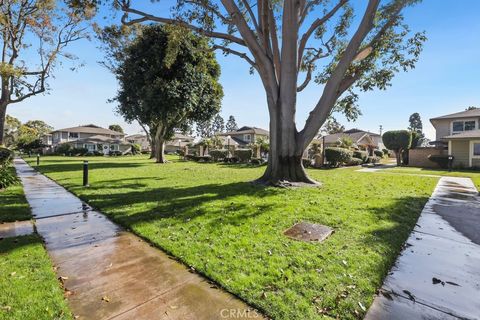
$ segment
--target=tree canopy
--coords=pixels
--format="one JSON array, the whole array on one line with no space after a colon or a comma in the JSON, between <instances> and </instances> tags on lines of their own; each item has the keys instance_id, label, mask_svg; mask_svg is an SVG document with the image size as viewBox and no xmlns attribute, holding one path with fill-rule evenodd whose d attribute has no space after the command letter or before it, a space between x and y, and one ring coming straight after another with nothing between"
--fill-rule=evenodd
<instances>
[{"instance_id":1,"label":"tree canopy","mask_svg":"<svg viewBox=\"0 0 480 320\"><path fill-rule=\"evenodd\" d=\"M118 103L117 111L129 122L136 120L148 130L154 141L157 162L164 162L163 149L164 142L172 137L176 130L185 131L192 122L199 122L208 120L219 111L223 92L222 88L218 81L220 69L206 39L195 35L187 30L177 27L156 25L143 28L141 33L126 49L123 57L115 71L120 87L115 99ZM166 48L175 46L175 51L173 55ZM178 37L179 31L183 36Z\"/></svg>"},{"instance_id":2,"label":"tree canopy","mask_svg":"<svg viewBox=\"0 0 480 320\"><path fill-rule=\"evenodd\" d=\"M230 115L225 126L225 130L228 132L232 132L233 131L238 130L238 126L236 122L235 117L232 115Z\"/></svg>"},{"instance_id":3,"label":"tree canopy","mask_svg":"<svg viewBox=\"0 0 480 320\"><path fill-rule=\"evenodd\" d=\"M0 64L0 145L3 144L4 125L7 106L21 102L35 95L48 91L48 79L53 76L53 71L60 61L75 60L75 56L65 51L66 47L71 43L80 39L87 37L86 28L82 23L84 19L89 17L87 10L81 10L77 7L67 7L54 0L33 0L29 1L3 0L0 3L0 42L3 47Z\"/></svg>"},{"instance_id":4,"label":"tree canopy","mask_svg":"<svg viewBox=\"0 0 480 320\"><path fill-rule=\"evenodd\" d=\"M403 151L407 150L411 147L412 141L412 133L407 130L398 130L396 131L388 131L383 134L382 139L384 144L387 149L395 151L397 161L397 165L401 165L401 155Z\"/></svg>"},{"instance_id":5,"label":"tree canopy","mask_svg":"<svg viewBox=\"0 0 480 320\"><path fill-rule=\"evenodd\" d=\"M117 124L116 124L109 125L109 128L110 130L122 133L124 133L124 132L123 128L119 125Z\"/></svg>"},{"instance_id":6,"label":"tree canopy","mask_svg":"<svg viewBox=\"0 0 480 320\"><path fill-rule=\"evenodd\" d=\"M423 131L423 126L421 118L419 113L416 112L409 116L409 125L408 129L411 131L417 132L418 133L422 133Z\"/></svg>"}]
</instances>

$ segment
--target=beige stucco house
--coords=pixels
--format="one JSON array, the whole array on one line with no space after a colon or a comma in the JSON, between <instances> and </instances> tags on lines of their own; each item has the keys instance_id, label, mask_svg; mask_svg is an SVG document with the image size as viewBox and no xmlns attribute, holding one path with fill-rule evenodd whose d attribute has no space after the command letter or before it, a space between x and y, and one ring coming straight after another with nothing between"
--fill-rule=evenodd
<instances>
[{"instance_id":1,"label":"beige stucco house","mask_svg":"<svg viewBox=\"0 0 480 320\"><path fill-rule=\"evenodd\" d=\"M221 138L225 147L227 144L234 145L240 148L245 148L250 144L256 142L258 138L263 138L267 140L269 139L269 133L267 130L255 127L244 126L237 130L229 132L222 133L218 133L217 136ZM232 139L228 139L229 136Z\"/></svg>"},{"instance_id":2,"label":"beige stucco house","mask_svg":"<svg viewBox=\"0 0 480 320\"><path fill-rule=\"evenodd\" d=\"M98 152L106 154L113 152L117 152L126 153L131 151L131 144L124 140L125 135L124 133L118 132L88 123L88 125L66 128L55 130L43 138L44 141L51 150L55 150L55 148L61 144L69 144L74 148L85 148L90 152Z\"/></svg>"},{"instance_id":3,"label":"beige stucco house","mask_svg":"<svg viewBox=\"0 0 480 320\"><path fill-rule=\"evenodd\" d=\"M337 133L324 136L320 136L315 139L314 142L321 143L325 142L325 147L333 147L338 146L342 138L346 137L351 139L355 147L357 147L360 149L370 151L370 155L375 150L382 150L384 147L382 137L378 134L358 129L351 129L340 133Z\"/></svg>"},{"instance_id":4,"label":"beige stucco house","mask_svg":"<svg viewBox=\"0 0 480 320\"><path fill-rule=\"evenodd\" d=\"M436 142L446 144L448 148L448 154L454 156L453 166L458 167L480 167L480 109L473 109L429 119L436 130Z\"/></svg>"}]
</instances>

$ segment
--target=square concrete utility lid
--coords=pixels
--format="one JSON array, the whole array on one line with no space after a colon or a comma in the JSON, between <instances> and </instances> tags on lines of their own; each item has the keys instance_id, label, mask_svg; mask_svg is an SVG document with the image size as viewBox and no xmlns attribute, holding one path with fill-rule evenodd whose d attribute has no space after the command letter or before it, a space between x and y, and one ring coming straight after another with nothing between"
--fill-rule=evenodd
<instances>
[{"instance_id":1,"label":"square concrete utility lid","mask_svg":"<svg viewBox=\"0 0 480 320\"><path fill-rule=\"evenodd\" d=\"M317 242L321 242L324 240L334 232L334 230L324 225L318 224L314 224L307 222L302 222L298 223L293 226L285 231L284 235L293 239L308 242L316 241Z\"/></svg>"}]
</instances>

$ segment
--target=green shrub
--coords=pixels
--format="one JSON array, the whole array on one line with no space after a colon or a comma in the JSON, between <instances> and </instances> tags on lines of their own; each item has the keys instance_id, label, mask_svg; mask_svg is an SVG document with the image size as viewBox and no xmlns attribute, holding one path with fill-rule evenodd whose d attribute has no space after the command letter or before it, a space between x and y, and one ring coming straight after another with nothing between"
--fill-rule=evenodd
<instances>
[{"instance_id":1,"label":"green shrub","mask_svg":"<svg viewBox=\"0 0 480 320\"><path fill-rule=\"evenodd\" d=\"M389 154L389 150L388 149L384 149L382 150L385 156L388 156Z\"/></svg>"},{"instance_id":2,"label":"green shrub","mask_svg":"<svg viewBox=\"0 0 480 320\"><path fill-rule=\"evenodd\" d=\"M68 155L70 152L72 148L70 144L64 143L57 146L55 151L57 154Z\"/></svg>"},{"instance_id":3,"label":"green shrub","mask_svg":"<svg viewBox=\"0 0 480 320\"><path fill-rule=\"evenodd\" d=\"M367 159L367 163L369 163L373 164L378 163L379 159L375 156L369 156Z\"/></svg>"},{"instance_id":4,"label":"green shrub","mask_svg":"<svg viewBox=\"0 0 480 320\"><path fill-rule=\"evenodd\" d=\"M225 159L228 155L228 154L227 150L223 149L214 149L216 150L211 150L209 151L209 155L212 157L213 161L218 161L221 159Z\"/></svg>"},{"instance_id":5,"label":"green shrub","mask_svg":"<svg viewBox=\"0 0 480 320\"><path fill-rule=\"evenodd\" d=\"M388 131L383 134L382 138L383 142L388 149L395 151L397 161L397 165L401 165L402 161L401 154L402 156L402 151L407 150L411 147L412 139L412 135L410 131L404 130L399 130L395 131Z\"/></svg>"},{"instance_id":6,"label":"green shrub","mask_svg":"<svg viewBox=\"0 0 480 320\"><path fill-rule=\"evenodd\" d=\"M259 165L261 165L266 162L261 158L252 158L251 161L252 164Z\"/></svg>"},{"instance_id":7,"label":"green shrub","mask_svg":"<svg viewBox=\"0 0 480 320\"><path fill-rule=\"evenodd\" d=\"M109 151L109 156L121 156L122 154L122 152L120 151Z\"/></svg>"},{"instance_id":8,"label":"green shrub","mask_svg":"<svg viewBox=\"0 0 480 320\"><path fill-rule=\"evenodd\" d=\"M234 152L234 157L238 159L239 162L247 162L251 160L253 153L252 149L236 149Z\"/></svg>"},{"instance_id":9,"label":"green shrub","mask_svg":"<svg viewBox=\"0 0 480 320\"><path fill-rule=\"evenodd\" d=\"M70 155L75 156L82 156L87 154L88 153L88 149L86 148L72 148L69 152Z\"/></svg>"},{"instance_id":10,"label":"green shrub","mask_svg":"<svg viewBox=\"0 0 480 320\"><path fill-rule=\"evenodd\" d=\"M349 162L347 162L348 167L349 166L357 166L362 164L365 162L362 159L354 157L353 156Z\"/></svg>"},{"instance_id":11,"label":"green shrub","mask_svg":"<svg viewBox=\"0 0 480 320\"><path fill-rule=\"evenodd\" d=\"M354 151L353 153L353 157L359 159L360 159L364 162L366 162L368 157L368 153L365 151Z\"/></svg>"},{"instance_id":12,"label":"green shrub","mask_svg":"<svg viewBox=\"0 0 480 320\"><path fill-rule=\"evenodd\" d=\"M12 185L19 183L19 180L15 174L13 169L6 165L2 166L0 166L0 190L5 189Z\"/></svg>"},{"instance_id":13,"label":"green shrub","mask_svg":"<svg viewBox=\"0 0 480 320\"><path fill-rule=\"evenodd\" d=\"M14 155L13 153L14 152L9 149L2 147L0 147L0 166L5 166L9 165L12 160Z\"/></svg>"},{"instance_id":14,"label":"green shrub","mask_svg":"<svg viewBox=\"0 0 480 320\"><path fill-rule=\"evenodd\" d=\"M449 162L448 155L429 155L428 158L431 161L437 164L442 168L447 169L448 167Z\"/></svg>"},{"instance_id":15,"label":"green shrub","mask_svg":"<svg viewBox=\"0 0 480 320\"><path fill-rule=\"evenodd\" d=\"M380 150L374 150L374 155L378 157L379 158L383 158L384 156L384 152Z\"/></svg>"},{"instance_id":16,"label":"green shrub","mask_svg":"<svg viewBox=\"0 0 480 320\"><path fill-rule=\"evenodd\" d=\"M348 163L351 160L353 153L352 151L347 149L341 148L330 147L325 149L325 155L327 160L332 166L336 166L340 165L344 163Z\"/></svg>"},{"instance_id":17,"label":"green shrub","mask_svg":"<svg viewBox=\"0 0 480 320\"><path fill-rule=\"evenodd\" d=\"M302 158L302 164L304 168L307 168L311 166L311 164L312 160L308 158Z\"/></svg>"},{"instance_id":18,"label":"green shrub","mask_svg":"<svg viewBox=\"0 0 480 320\"><path fill-rule=\"evenodd\" d=\"M131 149L133 155L139 154L141 151L141 146L142 145L134 143L136 144L132 144Z\"/></svg>"}]
</instances>

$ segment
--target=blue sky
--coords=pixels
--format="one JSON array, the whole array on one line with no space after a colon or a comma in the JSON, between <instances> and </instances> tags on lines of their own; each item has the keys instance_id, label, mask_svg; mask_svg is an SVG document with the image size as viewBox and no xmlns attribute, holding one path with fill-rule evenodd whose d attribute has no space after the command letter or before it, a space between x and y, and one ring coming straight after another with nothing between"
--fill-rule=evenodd
<instances>
[{"instance_id":1,"label":"blue sky","mask_svg":"<svg viewBox=\"0 0 480 320\"><path fill-rule=\"evenodd\" d=\"M349 123L340 117L341 122L348 128L355 127L377 132L381 124L385 130L402 129L408 127L408 116L414 112L419 112L423 120L425 134L430 138L434 138L434 130L428 119L435 116L461 111L471 105L480 106L480 20L477 15L480 10L480 0L449 1L445 0L424 0L424 2L406 11L406 20L413 30L425 30L428 38L419 62L413 71L398 74L389 90L364 93L360 94L360 104L363 114L355 123ZM97 63L103 57L95 42L82 41L71 47L70 52L74 52L85 66L73 72L66 67L57 69L56 78L50 81L51 90L49 94L35 97L18 104L10 106L7 112L23 121L38 119L44 120L56 128L67 127L90 123L106 126L113 123L119 123L130 133L136 133L141 131L137 124L125 124L121 117L114 114L114 105L106 101L115 95L117 84L113 76ZM263 88L257 75L249 75L247 64L237 57L216 54L222 69L221 82L224 88L224 95L221 114L226 118L230 115L234 115L239 125L250 125L268 129L268 115ZM312 85L299 96L297 111L297 126L302 127L308 113L316 102L321 92L321 87Z\"/></svg>"}]
</instances>

